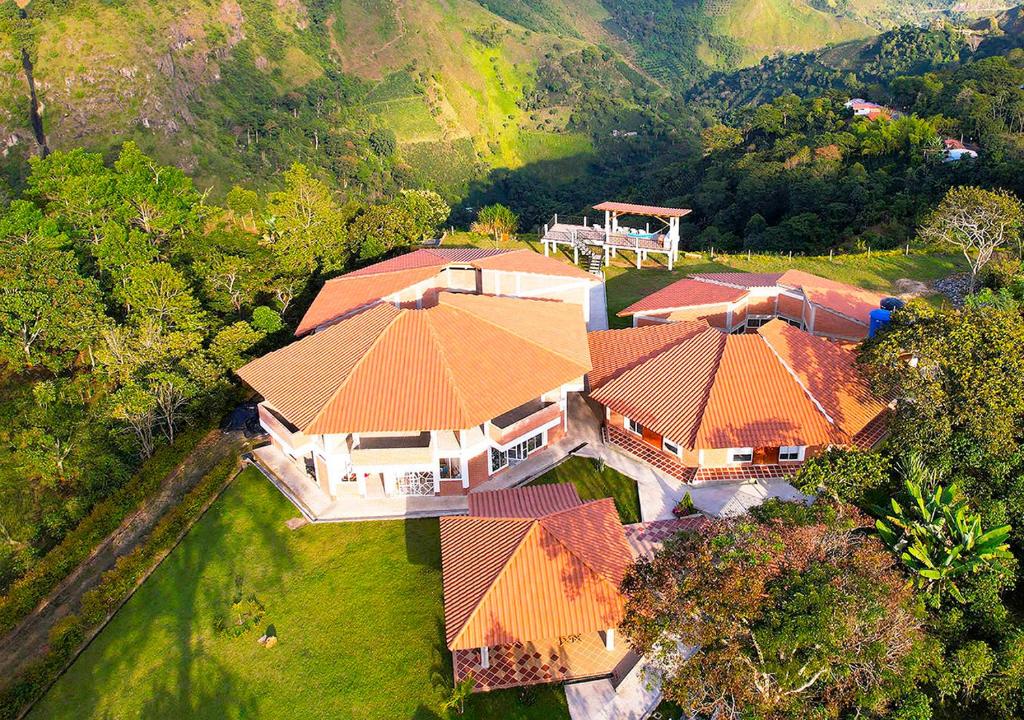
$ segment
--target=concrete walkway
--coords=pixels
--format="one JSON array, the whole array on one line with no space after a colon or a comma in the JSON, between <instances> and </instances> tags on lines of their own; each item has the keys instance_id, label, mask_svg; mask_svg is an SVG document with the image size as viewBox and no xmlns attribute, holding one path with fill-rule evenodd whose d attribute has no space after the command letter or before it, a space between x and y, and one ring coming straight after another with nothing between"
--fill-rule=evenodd
<instances>
[{"instance_id":1,"label":"concrete walkway","mask_svg":"<svg viewBox=\"0 0 1024 720\"><path fill-rule=\"evenodd\" d=\"M605 282L601 283L593 287L590 292L590 318L587 327L587 331L608 330L609 324L607 309L606 291Z\"/></svg>"},{"instance_id":2,"label":"concrete walkway","mask_svg":"<svg viewBox=\"0 0 1024 720\"><path fill-rule=\"evenodd\" d=\"M809 502L814 499L801 493L784 480L759 480L753 483L716 482L687 487L695 507L706 514L716 517L734 517L742 515L752 508L762 504L768 499L777 498L788 501L798 501Z\"/></svg>"},{"instance_id":3,"label":"concrete walkway","mask_svg":"<svg viewBox=\"0 0 1024 720\"><path fill-rule=\"evenodd\" d=\"M655 710L662 698L660 676L642 657L617 686L608 678L586 682L566 684L565 690L570 717L574 720L644 720Z\"/></svg>"}]
</instances>

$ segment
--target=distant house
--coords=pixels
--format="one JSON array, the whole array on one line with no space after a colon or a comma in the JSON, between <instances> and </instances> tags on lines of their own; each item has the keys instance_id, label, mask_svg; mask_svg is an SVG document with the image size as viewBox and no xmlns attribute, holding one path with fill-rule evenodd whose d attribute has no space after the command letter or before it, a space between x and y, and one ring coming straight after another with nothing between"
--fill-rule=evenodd
<instances>
[{"instance_id":1,"label":"distant house","mask_svg":"<svg viewBox=\"0 0 1024 720\"><path fill-rule=\"evenodd\" d=\"M295 468L326 504L362 498L462 495L562 437L567 428L567 393L584 389L584 376L591 367L581 307L573 303L440 292L430 308L409 309L382 302L342 319L283 348L255 360L238 370L239 377L265 399L259 405L260 422L270 436L276 462Z\"/></svg>"},{"instance_id":2,"label":"distant house","mask_svg":"<svg viewBox=\"0 0 1024 720\"><path fill-rule=\"evenodd\" d=\"M879 307L883 295L793 269L783 273L746 273L734 272L693 274L641 299L618 313L619 317L632 317L634 326L689 320L705 320L714 327L729 332L753 330L774 318L779 318L812 334L846 340L860 340L868 336L869 312Z\"/></svg>"},{"instance_id":3,"label":"distant house","mask_svg":"<svg viewBox=\"0 0 1024 720\"><path fill-rule=\"evenodd\" d=\"M591 399L605 408L605 424L609 441L681 480L736 478L782 477L823 448L833 445L871 447L884 436L887 404L873 395L857 368L853 352L838 343L813 336L776 318L749 334L727 334L709 326L703 319L589 333L593 370L588 376Z\"/></svg>"},{"instance_id":4,"label":"distant house","mask_svg":"<svg viewBox=\"0 0 1024 720\"><path fill-rule=\"evenodd\" d=\"M962 141L947 137L944 141L944 162L950 163L959 161L965 158L977 158L979 154L976 148L965 145Z\"/></svg>"},{"instance_id":5,"label":"distant house","mask_svg":"<svg viewBox=\"0 0 1024 720\"><path fill-rule=\"evenodd\" d=\"M852 111L855 117L863 117L869 120L875 120L880 118L887 119L891 119L898 116L898 113L884 106L859 98L855 98L847 101L843 106Z\"/></svg>"},{"instance_id":6,"label":"distant house","mask_svg":"<svg viewBox=\"0 0 1024 720\"><path fill-rule=\"evenodd\" d=\"M599 313L591 314L591 293L601 290L602 278L556 259L527 250L463 248L431 248L422 249L362 268L327 281L300 322L296 331L299 336L325 328L334 323L383 302L402 308L424 308L435 304L439 293L446 291L453 292L554 300L572 303L580 306L590 329L600 329L607 320Z\"/></svg>"},{"instance_id":7,"label":"distant house","mask_svg":"<svg viewBox=\"0 0 1024 720\"><path fill-rule=\"evenodd\" d=\"M639 660L625 641L616 639L616 629L623 617L625 600L619 585L637 555L653 553L661 540L682 530L699 531L708 521L699 516L622 526L612 498L583 502L572 484L554 484L469 494L469 516L442 516L440 526L446 645L451 650L456 683L471 674L477 691L616 675L621 679Z\"/></svg>"}]
</instances>

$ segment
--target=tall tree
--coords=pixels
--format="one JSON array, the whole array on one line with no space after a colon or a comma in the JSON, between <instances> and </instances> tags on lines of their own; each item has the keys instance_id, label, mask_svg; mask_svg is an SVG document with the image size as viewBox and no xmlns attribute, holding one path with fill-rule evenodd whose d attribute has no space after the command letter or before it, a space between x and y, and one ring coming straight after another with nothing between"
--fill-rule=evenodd
<instances>
[{"instance_id":1,"label":"tall tree","mask_svg":"<svg viewBox=\"0 0 1024 720\"><path fill-rule=\"evenodd\" d=\"M314 177L306 166L298 163L283 173L284 189L267 195L268 231L267 240L283 269L293 273L311 274L322 265L325 269L336 270L344 267L348 258L345 228L345 217L326 184Z\"/></svg>"},{"instance_id":2,"label":"tall tree","mask_svg":"<svg viewBox=\"0 0 1024 720\"><path fill-rule=\"evenodd\" d=\"M695 716L731 719L754 717L769 720L800 717L827 718L886 715L913 684L924 639L912 592L896 568L892 556L876 538L865 537L857 528L866 521L850 509L841 521L833 508L822 502L811 507L772 501L751 518L717 524L669 542L652 560L641 559L622 584L627 596L626 616L620 627L634 648L664 668L663 694Z\"/></svg>"},{"instance_id":3,"label":"tall tree","mask_svg":"<svg viewBox=\"0 0 1024 720\"><path fill-rule=\"evenodd\" d=\"M1006 244L1019 242L1021 229L1024 224L1024 206L1014 194L1003 190L990 190L969 186L951 188L933 213L921 227L919 233L922 239L948 244L958 248L967 260L971 270L971 290L976 287L978 273L991 259L995 251Z\"/></svg>"},{"instance_id":4,"label":"tall tree","mask_svg":"<svg viewBox=\"0 0 1024 720\"><path fill-rule=\"evenodd\" d=\"M514 235L518 228L519 218L511 209L501 204L493 204L481 208L478 212L476 220L472 225L472 231L491 235L496 245L503 239Z\"/></svg>"}]
</instances>

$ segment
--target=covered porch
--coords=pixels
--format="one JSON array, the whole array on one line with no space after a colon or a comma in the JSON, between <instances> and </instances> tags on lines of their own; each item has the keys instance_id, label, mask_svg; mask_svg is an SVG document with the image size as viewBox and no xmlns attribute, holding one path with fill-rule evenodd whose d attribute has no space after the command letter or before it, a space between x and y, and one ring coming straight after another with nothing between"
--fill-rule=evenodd
<instances>
[{"instance_id":1,"label":"covered porch","mask_svg":"<svg viewBox=\"0 0 1024 720\"><path fill-rule=\"evenodd\" d=\"M453 654L454 674L457 683L470 674L477 680L473 691L485 691L539 684L604 677L622 678L631 670L639 659L624 640L613 637L612 648L606 646L605 633L594 632L545 641L533 641L486 648L487 659L484 663L481 649L455 650Z\"/></svg>"},{"instance_id":2,"label":"covered porch","mask_svg":"<svg viewBox=\"0 0 1024 720\"><path fill-rule=\"evenodd\" d=\"M468 501L465 495L385 496L381 474L369 474L365 476L366 496L361 495L357 482L343 483L333 499L285 454L271 444L252 451L250 459L263 473L299 510L309 522L331 522L418 517L430 517L453 514L463 514L468 511Z\"/></svg>"}]
</instances>

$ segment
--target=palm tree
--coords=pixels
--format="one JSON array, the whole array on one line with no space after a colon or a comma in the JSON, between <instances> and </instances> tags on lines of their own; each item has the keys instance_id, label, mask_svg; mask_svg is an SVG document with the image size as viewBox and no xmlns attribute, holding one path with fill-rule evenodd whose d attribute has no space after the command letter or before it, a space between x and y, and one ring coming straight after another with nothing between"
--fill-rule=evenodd
<instances>
[{"instance_id":1,"label":"palm tree","mask_svg":"<svg viewBox=\"0 0 1024 720\"><path fill-rule=\"evenodd\" d=\"M955 483L945 487L939 483L939 474L927 467L919 455L913 454L900 461L899 466L910 501L905 508L895 499L891 500L891 511L875 523L882 539L902 561L912 574L915 585L934 595L937 604L946 589L960 603L966 599L956 584L956 578L988 568L994 560L1011 557L1006 541L1012 527L1006 525L984 532L979 514L970 512Z\"/></svg>"},{"instance_id":2,"label":"palm tree","mask_svg":"<svg viewBox=\"0 0 1024 720\"><path fill-rule=\"evenodd\" d=\"M481 208L478 212L476 221L471 225L471 230L478 233L491 234L494 240L495 245L499 244L500 240L514 235L517 230L519 218L511 209L501 204L493 204Z\"/></svg>"},{"instance_id":3,"label":"palm tree","mask_svg":"<svg viewBox=\"0 0 1024 720\"><path fill-rule=\"evenodd\" d=\"M468 674L463 680L455 684L452 688L449 697L443 702L443 708L448 711L456 710L459 715L463 714L465 701L471 694L476 684L475 678L472 674Z\"/></svg>"}]
</instances>

